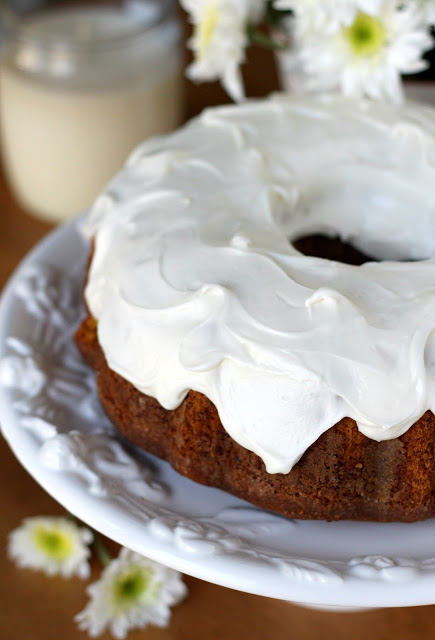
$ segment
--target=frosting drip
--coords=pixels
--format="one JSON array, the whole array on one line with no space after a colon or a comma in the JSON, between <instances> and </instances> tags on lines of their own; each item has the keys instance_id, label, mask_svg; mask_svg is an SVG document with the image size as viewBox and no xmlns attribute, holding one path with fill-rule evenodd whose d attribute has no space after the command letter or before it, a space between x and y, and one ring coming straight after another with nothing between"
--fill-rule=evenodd
<instances>
[{"instance_id":1,"label":"frosting drip","mask_svg":"<svg viewBox=\"0 0 435 640\"><path fill-rule=\"evenodd\" d=\"M260 455L270 473L286 473L321 434L346 415L355 419L361 432L379 441L396 437L405 432L427 409L435 410L435 115L429 107L411 104L402 108L330 97L302 100L276 95L269 100L209 110L175 134L150 140L138 148L96 203L86 223L86 233L95 238L95 250L85 294L91 312L98 320L99 339L110 367L169 410L177 407L190 389L202 392L215 404L225 429L236 442ZM309 233L336 235L384 262L370 262L358 267L301 255L291 242Z\"/></svg>"}]
</instances>

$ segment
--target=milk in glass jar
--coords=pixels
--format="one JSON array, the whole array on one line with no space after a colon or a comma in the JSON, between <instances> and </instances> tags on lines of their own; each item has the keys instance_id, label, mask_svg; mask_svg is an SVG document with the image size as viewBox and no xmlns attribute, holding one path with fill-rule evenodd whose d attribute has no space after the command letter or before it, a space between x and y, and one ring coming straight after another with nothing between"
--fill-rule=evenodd
<instances>
[{"instance_id":1,"label":"milk in glass jar","mask_svg":"<svg viewBox=\"0 0 435 640\"><path fill-rule=\"evenodd\" d=\"M87 208L113 174L119 170L132 148L148 136L169 131L180 124L182 105L181 89L182 79L181 29L176 12L176 3L171 0L126 0L122 2L57 3L45 2L36 9L20 15L11 11L6 14L8 34L1 61L0 86L1 141L4 167L13 190L22 206L35 215L53 223L71 217Z\"/></svg>"}]
</instances>

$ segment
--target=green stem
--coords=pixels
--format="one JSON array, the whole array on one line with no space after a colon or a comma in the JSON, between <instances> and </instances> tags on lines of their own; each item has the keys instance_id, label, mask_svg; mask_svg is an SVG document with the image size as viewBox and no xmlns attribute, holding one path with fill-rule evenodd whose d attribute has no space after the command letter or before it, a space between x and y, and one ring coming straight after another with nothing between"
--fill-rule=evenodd
<instances>
[{"instance_id":1,"label":"green stem","mask_svg":"<svg viewBox=\"0 0 435 640\"><path fill-rule=\"evenodd\" d=\"M110 553L109 553L100 536L97 532L93 530L94 539L92 545L94 548L95 552L103 567L107 567L111 562L113 558Z\"/></svg>"},{"instance_id":2,"label":"green stem","mask_svg":"<svg viewBox=\"0 0 435 640\"><path fill-rule=\"evenodd\" d=\"M294 14L291 10L281 10L275 9L271 1L269 1L266 8L266 21L274 27L278 27L283 19Z\"/></svg>"},{"instance_id":3,"label":"green stem","mask_svg":"<svg viewBox=\"0 0 435 640\"><path fill-rule=\"evenodd\" d=\"M107 549L99 533L91 527L69 512L66 512L66 517L76 523L80 525L85 527L91 531L93 536L92 546L98 558L103 566L104 567L108 566L113 559L111 555Z\"/></svg>"},{"instance_id":4,"label":"green stem","mask_svg":"<svg viewBox=\"0 0 435 640\"><path fill-rule=\"evenodd\" d=\"M255 29L254 27L250 26L248 29L248 36L251 44L256 44L268 49L275 50L283 50L287 48L287 44L278 42L269 36Z\"/></svg>"}]
</instances>

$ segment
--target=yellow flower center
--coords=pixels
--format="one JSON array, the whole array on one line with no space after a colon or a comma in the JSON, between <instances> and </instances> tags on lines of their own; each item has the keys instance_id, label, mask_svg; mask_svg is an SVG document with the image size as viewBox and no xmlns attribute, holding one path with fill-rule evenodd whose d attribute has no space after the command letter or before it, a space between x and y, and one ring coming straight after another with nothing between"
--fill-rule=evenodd
<instances>
[{"instance_id":1,"label":"yellow flower center","mask_svg":"<svg viewBox=\"0 0 435 640\"><path fill-rule=\"evenodd\" d=\"M141 603L154 601L157 597L160 586L161 585L153 580L153 570L142 567L133 565L128 567L119 573L113 583L112 588L113 605L119 613L125 612Z\"/></svg>"},{"instance_id":2,"label":"yellow flower center","mask_svg":"<svg viewBox=\"0 0 435 640\"><path fill-rule=\"evenodd\" d=\"M379 19L362 12L359 12L351 25L343 30L343 34L349 45L353 53L357 56L371 56L375 54L384 46L386 39L386 29Z\"/></svg>"},{"instance_id":3,"label":"yellow flower center","mask_svg":"<svg viewBox=\"0 0 435 640\"><path fill-rule=\"evenodd\" d=\"M219 13L217 5L213 2L209 2L205 7L202 14L201 19L195 30L195 37L198 43L199 57L203 56L209 46L214 34L219 18Z\"/></svg>"},{"instance_id":4,"label":"yellow flower center","mask_svg":"<svg viewBox=\"0 0 435 640\"><path fill-rule=\"evenodd\" d=\"M34 535L34 542L37 548L47 556L52 559L58 561L62 561L68 558L73 553L73 543L70 536L60 529L53 528L51 529L41 526L36 528Z\"/></svg>"}]
</instances>

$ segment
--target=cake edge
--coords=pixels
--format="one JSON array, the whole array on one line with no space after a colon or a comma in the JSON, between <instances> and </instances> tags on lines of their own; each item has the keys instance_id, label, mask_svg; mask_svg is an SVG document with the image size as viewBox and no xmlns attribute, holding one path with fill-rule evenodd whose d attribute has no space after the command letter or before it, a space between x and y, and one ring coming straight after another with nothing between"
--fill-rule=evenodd
<instances>
[{"instance_id":1,"label":"cake edge","mask_svg":"<svg viewBox=\"0 0 435 640\"><path fill-rule=\"evenodd\" d=\"M178 408L173 411L165 410L155 399L143 394L130 383L110 369L98 341L96 320L88 314L76 332L76 344L83 357L96 372L97 389L102 407L118 431L130 442L166 461L179 473L198 483L223 490L255 505L288 517L298 519L349 520L389 522L413 522L435 516L435 417L429 410L404 434L396 439L379 442L370 439L359 432L354 420L345 418L325 432L305 453L289 474L268 474L261 458L234 441L224 430L215 407L203 394L192 390Z\"/></svg>"}]
</instances>

